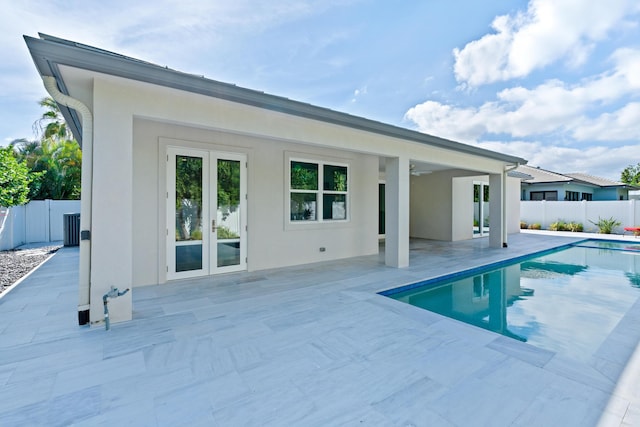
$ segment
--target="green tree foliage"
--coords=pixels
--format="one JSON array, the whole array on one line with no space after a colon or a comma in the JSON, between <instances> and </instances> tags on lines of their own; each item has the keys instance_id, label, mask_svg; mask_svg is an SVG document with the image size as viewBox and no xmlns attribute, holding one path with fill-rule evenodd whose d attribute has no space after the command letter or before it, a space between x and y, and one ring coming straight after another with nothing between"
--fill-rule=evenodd
<instances>
[{"instance_id":1,"label":"green tree foliage","mask_svg":"<svg viewBox=\"0 0 640 427\"><path fill-rule=\"evenodd\" d=\"M629 165L622 171L620 180L624 183L631 185L640 185L640 162L635 165Z\"/></svg>"},{"instance_id":2,"label":"green tree foliage","mask_svg":"<svg viewBox=\"0 0 640 427\"><path fill-rule=\"evenodd\" d=\"M57 141L50 139L43 139L39 141L22 141L14 144L18 149L20 159L24 160L32 176L32 182L30 186L29 198L37 200L47 199L64 200L75 200L80 198L81 182L81 170L82 152L77 142L72 140L65 140Z\"/></svg>"},{"instance_id":3,"label":"green tree foliage","mask_svg":"<svg viewBox=\"0 0 640 427\"><path fill-rule=\"evenodd\" d=\"M34 123L34 130L44 139L52 139L57 141L64 140L69 140L73 139L56 102L50 97L44 97L39 103L40 106L46 109L41 118Z\"/></svg>"},{"instance_id":4,"label":"green tree foliage","mask_svg":"<svg viewBox=\"0 0 640 427\"><path fill-rule=\"evenodd\" d=\"M298 190L318 190L318 165L316 164L292 161L291 164L291 188Z\"/></svg>"},{"instance_id":5,"label":"green tree foliage","mask_svg":"<svg viewBox=\"0 0 640 427\"><path fill-rule=\"evenodd\" d=\"M77 142L72 137L55 101L50 98L43 98L39 104L46 109L41 118L35 122L34 127L40 135L40 139L36 141L31 141L24 139L16 140L11 144L18 150L18 159L24 161L30 172L31 180L29 198L38 200L45 199L79 199L81 188L81 172L82 152Z\"/></svg>"},{"instance_id":6,"label":"green tree foliage","mask_svg":"<svg viewBox=\"0 0 640 427\"><path fill-rule=\"evenodd\" d=\"M30 181L28 168L24 163L17 160L12 146L8 147L0 147L0 206L7 207L20 205L28 202L29 185Z\"/></svg>"},{"instance_id":7,"label":"green tree foliage","mask_svg":"<svg viewBox=\"0 0 640 427\"><path fill-rule=\"evenodd\" d=\"M222 209L223 219L226 219L228 215L236 210L240 203L240 161L218 159L217 168L217 177L218 181L217 186L218 209Z\"/></svg>"}]
</instances>

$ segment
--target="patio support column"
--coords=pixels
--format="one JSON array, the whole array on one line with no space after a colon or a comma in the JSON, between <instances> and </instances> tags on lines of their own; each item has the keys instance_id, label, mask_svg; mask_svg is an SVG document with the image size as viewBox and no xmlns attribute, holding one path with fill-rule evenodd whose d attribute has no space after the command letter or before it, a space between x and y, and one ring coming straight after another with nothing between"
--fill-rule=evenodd
<instances>
[{"instance_id":1,"label":"patio support column","mask_svg":"<svg viewBox=\"0 0 640 427\"><path fill-rule=\"evenodd\" d=\"M409 159L405 157L398 158L386 158L385 211L386 218L385 223L385 265L392 267L401 268L409 266L409 191L410 193Z\"/></svg>"},{"instance_id":2,"label":"patio support column","mask_svg":"<svg viewBox=\"0 0 640 427\"><path fill-rule=\"evenodd\" d=\"M505 199L505 182L504 173L498 174L490 174L489 178L489 227L490 225L489 242L491 248L500 248L507 245L503 235L506 230Z\"/></svg>"},{"instance_id":3,"label":"patio support column","mask_svg":"<svg viewBox=\"0 0 640 427\"><path fill-rule=\"evenodd\" d=\"M127 86L119 86L108 80L94 79L93 84L94 132L94 166L92 207L92 223L91 300L90 319L92 324L104 321L103 296L109 292L112 286L121 291L132 287L133 251L133 184L133 113L128 106L132 104ZM132 291L120 297L109 299L108 306L111 324L132 319Z\"/></svg>"}]
</instances>

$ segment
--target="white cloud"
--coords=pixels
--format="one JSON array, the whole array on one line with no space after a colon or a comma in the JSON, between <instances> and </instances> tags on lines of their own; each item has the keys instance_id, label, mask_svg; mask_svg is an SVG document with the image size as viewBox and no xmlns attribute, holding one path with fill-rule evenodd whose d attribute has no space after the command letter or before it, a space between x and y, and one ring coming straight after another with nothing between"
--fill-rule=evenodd
<instances>
[{"instance_id":1,"label":"white cloud","mask_svg":"<svg viewBox=\"0 0 640 427\"><path fill-rule=\"evenodd\" d=\"M600 108L640 94L640 50L625 48L612 53L611 60L615 66L608 72L588 78L577 84L570 84L557 80L550 80L532 89L517 87L505 89L496 94L496 99L485 103L478 107L466 107L460 108L433 101L426 101L408 110L405 117L417 124L420 131L466 142L478 140L487 134L506 134L518 138L562 132L569 133L578 140L597 140L624 141L639 136L638 105L633 102L613 113L598 113Z\"/></svg>"},{"instance_id":2,"label":"white cloud","mask_svg":"<svg viewBox=\"0 0 640 427\"><path fill-rule=\"evenodd\" d=\"M473 142L480 138L487 130L485 119L478 109L474 108L457 108L434 101L427 101L409 109L405 115L406 118L416 123L420 131L426 133L465 142Z\"/></svg>"},{"instance_id":3,"label":"white cloud","mask_svg":"<svg viewBox=\"0 0 640 427\"><path fill-rule=\"evenodd\" d=\"M363 96L367 95L368 91L367 85L362 87L354 90L353 96L351 100L352 103L358 102L356 101Z\"/></svg>"},{"instance_id":4,"label":"white cloud","mask_svg":"<svg viewBox=\"0 0 640 427\"><path fill-rule=\"evenodd\" d=\"M573 137L579 140L618 141L637 139L640 137L640 103L634 102L626 105L622 108L611 113L605 113L601 115L594 120L586 120L573 131Z\"/></svg>"},{"instance_id":5,"label":"white cloud","mask_svg":"<svg viewBox=\"0 0 640 427\"><path fill-rule=\"evenodd\" d=\"M490 150L525 158L530 166L542 168L561 173L585 173L618 181L622 170L630 164L636 164L637 154L640 150L640 144L611 147L604 145L585 147L566 147L548 144L540 141L536 142L530 142L516 141L512 142L484 141L474 145Z\"/></svg>"},{"instance_id":6,"label":"white cloud","mask_svg":"<svg viewBox=\"0 0 640 427\"><path fill-rule=\"evenodd\" d=\"M543 67L559 60L565 60L568 65L575 67L584 63L593 47L593 42L604 39L611 31L622 26L628 18L640 12L640 4L635 0L623 0L595 1L588 4L580 0L530 0L527 11L496 17L492 24L493 32L469 43L462 49L454 49L455 64L454 69L457 80L471 86L476 86L488 83L526 76L534 70Z\"/></svg>"}]
</instances>

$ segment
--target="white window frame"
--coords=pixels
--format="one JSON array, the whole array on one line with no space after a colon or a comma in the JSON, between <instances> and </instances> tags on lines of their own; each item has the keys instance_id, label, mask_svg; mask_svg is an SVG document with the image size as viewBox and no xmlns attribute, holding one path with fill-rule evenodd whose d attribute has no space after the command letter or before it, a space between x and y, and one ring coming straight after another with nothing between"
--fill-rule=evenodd
<instances>
[{"instance_id":1,"label":"white window frame","mask_svg":"<svg viewBox=\"0 0 640 427\"><path fill-rule=\"evenodd\" d=\"M286 182L287 194L287 206L286 213L287 223L291 225L300 225L345 223L350 221L350 189L352 185L350 175L350 171L351 167L349 163L331 160L314 158L300 157L287 157L287 164ZM318 165L318 183L317 190L299 190L291 188L291 171L293 162L298 162ZM295 193L300 194L316 194L316 220L291 220L291 195ZM346 168L347 178L347 191L336 191L324 190L324 166L333 166ZM345 219L323 219L324 201L324 195L345 195Z\"/></svg>"}]
</instances>

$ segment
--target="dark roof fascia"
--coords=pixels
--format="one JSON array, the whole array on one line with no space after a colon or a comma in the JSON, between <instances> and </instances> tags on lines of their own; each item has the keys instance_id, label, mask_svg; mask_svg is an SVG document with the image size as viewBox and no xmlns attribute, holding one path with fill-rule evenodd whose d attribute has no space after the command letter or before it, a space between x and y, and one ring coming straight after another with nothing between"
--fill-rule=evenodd
<instances>
[{"instance_id":1,"label":"dark roof fascia","mask_svg":"<svg viewBox=\"0 0 640 427\"><path fill-rule=\"evenodd\" d=\"M533 182L523 181L523 183L530 185L554 185L558 184L563 185L570 183L572 183L572 181L551 181Z\"/></svg>"},{"instance_id":2,"label":"dark roof fascia","mask_svg":"<svg viewBox=\"0 0 640 427\"><path fill-rule=\"evenodd\" d=\"M563 185L572 184L583 185L589 187L598 189L613 188L623 188L624 190L625 185L611 186L601 186L590 182L579 180L580 179L571 178L571 180L565 181L555 181L535 182L531 182L523 181L523 184L534 185L557 185L555 184Z\"/></svg>"},{"instance_id":3,"label":"dark roof fascia","mask_svg":"<svg viewBox=\"0 0 640 427\"><path fill-rule=\"evenodd\" d=\"M66 123L70 126L70 129L81 147L82 145L82 123L76 111L65 106L58 104L60 111L64 118ZM67 88L58 68L57 64L50 64L50 67L56 80L59 90L63 93L68 94Z\"/></svg>"},{"instance_id":4,"label":"dark roof fascia","mask_svg":"<svg viewBox=\"0 0 640 427\"><path fill-rule=\"evenodd\" d=\"M396 138L430 145L463 153L481 156L511 164L527 164L525 159L480 148L360 117L265 93L185 73L89 46L41 34L41 39L24 36L26 42L39 73L44 76L55 76L60 87L63 83L60 74L54 71L56 65L63 65L153 84L204 95L274 111L370 132Z\"/></svg>"}]
</instances>

